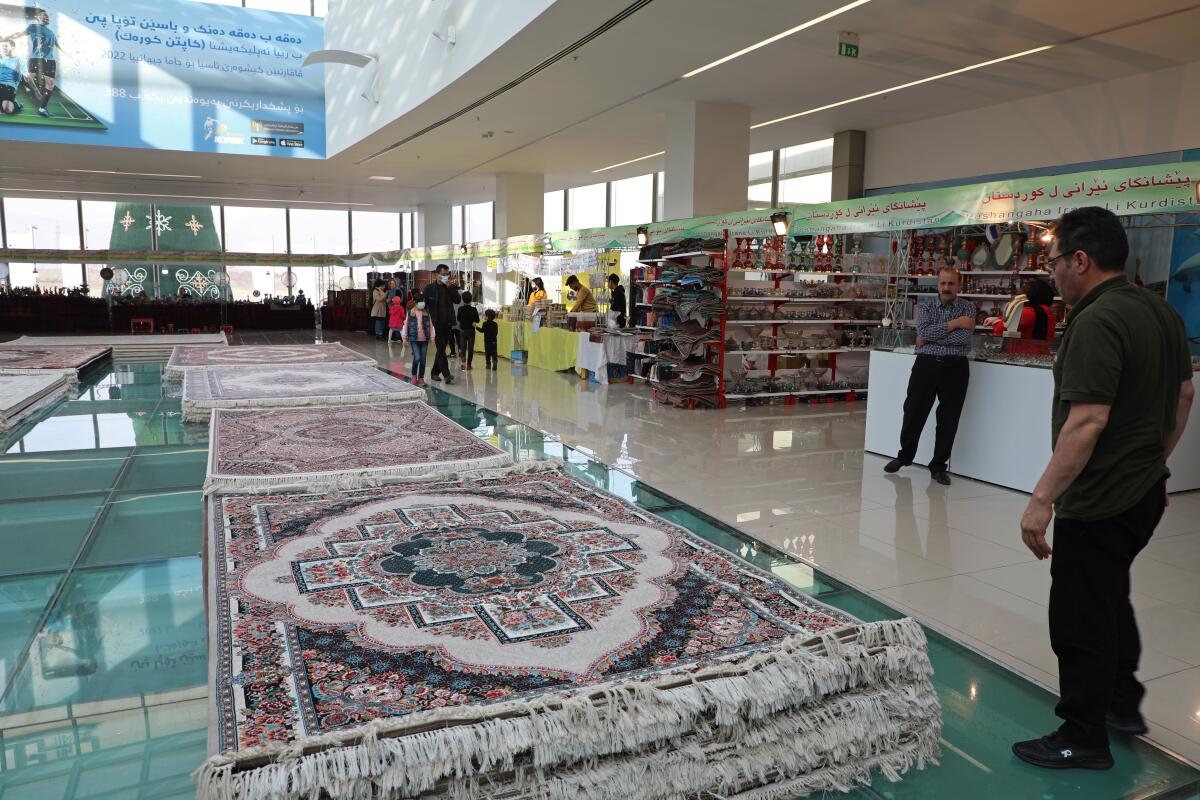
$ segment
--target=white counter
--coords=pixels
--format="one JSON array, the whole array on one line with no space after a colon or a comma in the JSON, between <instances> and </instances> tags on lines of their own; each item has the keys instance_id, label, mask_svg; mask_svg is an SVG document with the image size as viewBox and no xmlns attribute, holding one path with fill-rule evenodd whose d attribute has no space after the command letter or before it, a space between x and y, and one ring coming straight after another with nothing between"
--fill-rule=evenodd
<instances>
[{"instance_id":1,"label":"white counter","mask_svg":"<svg viewBox=\"0 0 1200 800\"><path fill-rule=\"evenodd\" d=\"M971 361L970 383L950 462L951 473L1031 493L1050 457L1050 419L1053 378L1050 369ZM865 450L891 458L897 454L908 381L915 355L873 350L870 361ZM1173 492L1200 489L1200 408L1193 411L1185 433L1168 465L1173 473L1167 488ZM925 465L932 454L937 408L936 402L923 432L914 462Z\"/></svg>"}]
</instances>

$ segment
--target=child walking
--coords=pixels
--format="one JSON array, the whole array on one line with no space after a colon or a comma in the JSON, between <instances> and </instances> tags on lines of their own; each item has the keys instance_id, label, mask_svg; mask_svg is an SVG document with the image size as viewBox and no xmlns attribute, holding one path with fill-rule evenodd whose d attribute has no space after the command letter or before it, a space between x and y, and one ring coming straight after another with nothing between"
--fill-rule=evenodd
<instances>
[{"instance_id":1,"label":"child walking","mask_svg":"<svg viewBox=\"0 0 1200 800\"><path fill-rule=\"evenodd\" d=\"M426 368L426 357L428 349L435 337L434 328L429 317L425 312L425 301L419 301L408 315L403 330L403 340L411 346L413 355L411 374L414 384L418 386L427 386L424 379Z\"/></svg>"},{"instance_id":2,"label":"child walking","mask_svg":"<svg viewBox=\"0 0 1200 800\"><path fill-rule=\"evenodd\" d=\"M388 321L388 333L387 337L389 348L393 341L400 338L401 344L400 358L403 359L403 331L405 319L407 315L403 300L399 295L395 295L390 302Z\"/></svg>"},{"instance_id":3,"label":"child walking","mask_svg":"<svg viewBox=\"0 0 1200 800\"><path fill-rule=\"evenodd\" d=\"M486 320L479 329L483 333L485 350L485 369L496 370L498 365L498 326L495 321L496 313L492 308L485 311Z\"/></svg>"}]
</instances>

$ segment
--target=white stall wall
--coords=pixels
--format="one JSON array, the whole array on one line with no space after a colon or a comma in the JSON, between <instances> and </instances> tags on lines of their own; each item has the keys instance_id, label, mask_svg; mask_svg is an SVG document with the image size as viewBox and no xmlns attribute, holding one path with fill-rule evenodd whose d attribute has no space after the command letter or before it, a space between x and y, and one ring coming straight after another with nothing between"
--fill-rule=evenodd
<instances>
[{"instance_id":1,"label":"white stall wall","mask_svg":"<svg viewBox=\"0 0 1200 800\"><path fill-rule=\"evenodd\" d=\"M951 473L1030 493L1050 459L1050 420L1053 379L1051 370L993 363L971 362L969 387L949 466ZM897 454L907 386L915 355L874 350L870 355L869 396L864 449L891 458ZM1172 473L1167 485L1170 492L1188 491L1200 488L1200 425L1195 412L1168 465ZM936 402L923 432L915 459L917 464L926 464L932 454L936 425Z\"/></svg>"},{"instance_id":2,"label":"white stall wall","mask_svg":"<svg viewBox=\"0 0 1200 800\"><path fill-rule=\"evenodd\" d=\"M1200 146L1200 103L1196 103L1196 88L1200 83L1200 61L1175 67L926 120L871 130L866 139L865 188L874 189L1040 168L1177 151Z\"/></svg>"}]
</instances>

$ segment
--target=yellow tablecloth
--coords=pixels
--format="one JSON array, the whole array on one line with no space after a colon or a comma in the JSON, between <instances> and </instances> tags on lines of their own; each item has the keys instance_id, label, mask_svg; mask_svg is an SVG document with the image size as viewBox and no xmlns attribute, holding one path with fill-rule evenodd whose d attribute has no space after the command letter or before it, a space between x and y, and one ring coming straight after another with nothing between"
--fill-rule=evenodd
<instances>
[{"instance_id":1,"label":"yellow tablecloth","mask_svg":"<svg viewBox=\"0 0 1200 800\"><path fill-rule=\"evenodd\" d=\"M528 353L528 365L553 371L559 371L573 368L575 364L578 340L575 332L557 328L542 328L535 333L532 329L532 324L527 322L515 323L497 319L497 349L500 356L508 358L514 347L514 326L519 324L525 327L524 345ZM480 353L484 351L483 335L477 333L475 341L475 350Z\"/></svg>"}]
</instances>

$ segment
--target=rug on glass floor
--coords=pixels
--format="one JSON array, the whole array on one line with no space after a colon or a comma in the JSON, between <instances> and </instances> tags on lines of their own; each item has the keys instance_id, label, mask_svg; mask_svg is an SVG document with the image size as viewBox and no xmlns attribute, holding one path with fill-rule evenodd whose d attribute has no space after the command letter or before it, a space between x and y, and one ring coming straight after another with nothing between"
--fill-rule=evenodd
<instances>
[{"instance_id":1,"label":"rug on glass floor","mask_svg":"<svg viewBox=\"0 0 1200 800\"><path fill-rule=\"evenodd\" d=\"M306 491L319 491L366 487L395 481L464 475L513 465L511 457L422 402L319 407L256 409L218 409L212 413L206 491L249 492L287 488Z\"/></svg>"},{"instance_id":2,"label":"rug on glass floor","mask_svg":"<svg viewBox=\"0 0 1200 800\"><path fill-rule=\"evenodd\" d=\"M394 401L422 400L427 396L424 390L369 365L350 364L267 367L253 370L223 367L187 371L183 380L182 406L184 422L207 422L213 408L256 408L345 405Z\"/></svg>"},{"instance_id":3,"label":"rug on glass floor","mask_svg":"<svg viewBox=\"0 0 1200 800\"><path fill-rule=\"evenodd\" d=\"M372 365L376 363L374 358L354 351L338 343L316 344L218 346L182 345L175 347L164 371L164 377L171 380L181 380L186 371L214 367L247 368L258 368L285 365L312 364L310 365L361 363Z\"/></svg>"},{"instance_id":4,"label":"rug on glass floor","mask_svg":"<svg viewBox=\"0 0 1200 800\"><path fill-rule=\"evenodd\" d=\"M660 799L713 795L761 800L852 788L879 772L892 779L937 758L940 718L923 631L912 619L865 623L815 601L782 580L666 521L550 467L492 478L405 484L342 493L215 496L209 498L210 759L197 773L199 798L376 797Z\"/></svg>"},{"instance_id":5,"label":"rug on glass floor","mask_svg":"<svg viewBox=\"0 0 1200 800\"><path fill-rule=\"evenodd\" d=\"M52 372L66 376L71 383L77 382L80 373L111 354L111 348L106 346L0 346L0 374L31 374Z\"/></svg>"},{"instance_id":6,"label":"rug on glass floor","mask_svg":"<svg viewBox=\"0 0 1200 800\"><path fill-rule=\"evenodd\" d=\"M57 372L39 374L26 374L0 375L0 434L19 424L26 417L57 402L65 396L69 389L70 381L65 375Z\"/></svg>"}]
</instances>

